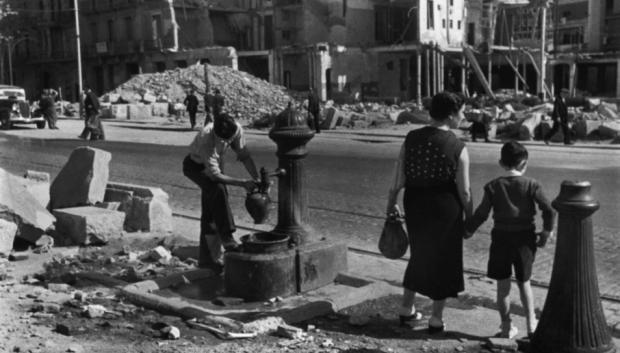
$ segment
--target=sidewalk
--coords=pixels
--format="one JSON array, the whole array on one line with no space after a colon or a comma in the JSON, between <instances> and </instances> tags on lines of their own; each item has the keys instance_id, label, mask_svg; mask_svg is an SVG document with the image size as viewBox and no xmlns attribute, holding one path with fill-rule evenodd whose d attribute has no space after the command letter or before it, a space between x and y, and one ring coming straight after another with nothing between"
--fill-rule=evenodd
<instances>
[{"instance_id":1,"label":"sidewalk","mask_svg":"<svg viewBox=\"0 0 620 353\"><path fill-rule=\"evenodd\" d=\"M452 347L452 352L460 346L478 345L499 331L499 319L495 304L496 287L495 282L480 274L465 273L465 291L456 299L448 299L444 316L449 334L429 342L423 332L426 327L426 319L422 320L414 328L417 333L408 343L409 351L428 351L424 347ZM407 262L403 260L389 260L376 253L362 252L349 249L348 260L349 271L354 275L387 282L393 286L400 287ZM378 315L383 319L389 320L391 324L399 318L397 312L401 296L384 298L362 314L372 317ZM612 332L616 346L620 348L620 302L602 301L603 307L608 325ZM517 285L513 284L511 292L513 320L520 332L517 338L524 338L526 334L524 311L520 303ZM199 225L197 220L186 217L175 217L174 229L177 235L186 237L196 233ZM533 287L537 317L541 313L548 289L538 286ZM418 295L416 302L417 309L423 312L425 319L430 316L432 302L427 298ZM253 230L257 231L268 230L268 226L257 226L238 223L238 230L234 237L238 237Z\"/></svg>"}]
</instances>

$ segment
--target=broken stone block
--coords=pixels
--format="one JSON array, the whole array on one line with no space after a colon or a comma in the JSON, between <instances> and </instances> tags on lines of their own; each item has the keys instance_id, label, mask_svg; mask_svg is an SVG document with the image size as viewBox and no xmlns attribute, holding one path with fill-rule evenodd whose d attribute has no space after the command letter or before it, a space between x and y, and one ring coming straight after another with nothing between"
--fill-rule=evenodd
<instances>
[{"instance_id":1,"label":"broken stone block","mask_svg":"<svg viewBox=\"0 0 620 353\"><path fill-rule=\"evenodd\" d=\"M0 168L0 218L13 223L17 224L17 231L16 236L33 243L51 227L55 220L54 216L45 209L36 198L28 192L24 192L24 179L13 175Z\"/></svg>"},{"instance_id":2,"label":"broken stone block","mask_svg":"<svg viewBox=\"0 0 620 353\"><path fill-rule=\"evenodd\" d=\"M55 209L79 206L92 205L104 200L105 191L109 176L109 165L112 155L108 152L100 149L88 147L79 147L74 149L68 161L54 180L50 189L50 209Z\"/></svg>"},{"instance_id":3,"label":"broken stone block","mask_svg":"<svg viewBox=\"0 0 620 353\"><path fill-rule=\"evenodd\" d=\"M97 318L102 317L106 312L107 310L104 306L100 305L93 304L85 306L82 309L82 313L85 317L92 318Z\"/></svg>"},{"instance_id":4,"label":"broken stone block","mask_svg":"<svg viewBox=\"0 0 620 353\"><path fill-rule=\"evenodd\" d=\"M7 221L3 219L0 219L0 253L7 255L10 253L13 248L13 244L15 236L17 232L17 226L15 223Z\"/></svg>"},{"instance_id":5,"label":"broken stone block","mask_svg":"<svg viewBox=\"0 0 620 353\"><path fill-rule=\"evenodd\" d=\"M171 340L176 340L180 338L180 331L177 327L173 326L167 326L161 329L162 337Z\"/></svg>"},{"instance_id":6,"label":"broken stone block","mask_svg":"<svg viewBox=\"0 0 620 353\"><path fill-rule=\"evenodd\" d=\"M160 116L158 117L168 116L168 103L167 103L156 102L151 104L152 112L152 116Z\"/></svg>"},{"instance_id":7,"label":"broken stone block","mask_svg":"<svg viewBox=\"0 0 620 353\"><path fill-rule=\"evenodd\" d=\"M598 129L599 133L600 134L602 138L614 138L618 136L620 131L620 123L616 122L605 122L600 125Z\"/></svg>"},{"instance_id":8,"label":"broken stone block","mask_svg":"<svg viewBox=\"0 0 620 353\"><path fill-rule=\"evenodd\" d=\"M57 218L56 231L57 229L57 240L62 245L79 244L77 245L106 244L111 237L118 236L123 232L123 223L125 219L125 213L91 206L58 209L53 211Z\"/></svg>"},{"instance_id":9,"label":"broken stone block","mask_svg":"<svg viewBox=\"0 0 620 353\"><path fill-rule=\"evenodd\" d=\"M498 349L507 351L512 352L516 352L518 349L518 343L514 340L506 338L502 338L490 337L492 338L488 338L488 344L489 348L494 349Z\"/></svg>"},{"instance_id":10,"label":"broken stone block","mask_svg":"<svg viewBox=\"0 0 620 353\"><path fill-rule=\"evenodd\" d=\"M303 338L304 334L303 329L291 325L285 324L278 326L276 332L278 336L290 339L299 339Z\"/></svg>"},{"instance_id":11,"label":"broken stone block","mask_svg":"<svg viewBox=\"0 0 620 353\"><path fill-rule=\"evenodd\" d=\"M518 133L519 134L518 139L522 141L532 140L535 134L535 130L541 122L543 113L537 112L528 115L525 119L520 122Z\"/></svg>"},{"instance_id":12,"label":"broken stone block","mask_svg":"<svg viewBox=\"0 0 620 353\"><path fill-rule=\"evenodd\" d=\"M614 120L618 119L618 117L617 108L615 104L605 103L607 102L603 102L598 106L597 111L601 117L602 116L605 119L610 120Z\"/></svg>"},{"instance_id":13,"label":"broken stone block","mask_svg":"<svg viewBox=\"0 0 620 353\"><path fill-rule=\"evenodd\" d=\"M118 211L121 205L121 203L119 202L103 202L93 205L96 207L102 208L104 209Z\"/></svg>"},{"instance_id":14,"label":"broken stone block","mask_svg":"<svg viewBox=\"0 0 620 353\"><path fill-rule=\"evenodd\" d=\"M108 189L117 191L110 191L110 200L117 196L127 197L127 193L123 196L121 191L132 193L131 203L121 201L121 206L119 210L125 212L127 215L125 222L125 230L130 231L163 232L172 232L172 211L168 203L168 194L160 188L120 183L108 183Z\"/></svg>"},{"instance_id":15,"label":"broken stone block","mask_svg":"<svg viewBox=\"0 0 620 353\"><path fill-rule=\"evenodd\" d=\"M422 111L416 110L418 111L405 111L400 114L397 118L396 123L399 124L404 124L408 123L413 124L428 124L430 121L430 116L427 111Z\"/></svg>"},{"instance_id":16,"label":"broken stone block","mask_svg":"<svg viewBox=\"0 0 620 353\"><path fill-rule=\"evenodd\" d=\"M110 108L111 108L112 114L114 115L115 119L129 119L128 114L128 105L126 104L112 104Z\"/></svg>"},{"instance_id":17,"label":"broken stone block","mask_svg":"<svg viewBox=\"0 0 620 353\"><path fill-rule=\"evenodd\" d=\"M48 207L50 199L50 174L48 173L29 170L24 174L24 186L29 193L37 199L44 208Z\"/></svg>"},{"instance_id":18,"label":"broken stone block","mask_svg":"<svg viewBox=\"0 0 620 353\"><path fill-rule=\"evenodd\" d=\"M154 103L157 99L157 98L153 93L149 92L145 92L143 95L142 100L147 103Z\"/></svg>"},{"instance_id":19,"label":"broken stone block","mask_svg":"<svg viewBox=\"0 0 620 353\"><path fill-rule=\"evenodd\" d=\"M573 126L573 130L575 134L578 139L582 139L587 137L595 131L597 131L602 122L599 121L587 120L583 119L578 119L574 122Z\"/></svg>"},{"instance_id":20,"label":"broken stone block","mask_svg":"<svg viewBox=\"0 0 620 353\"><path fill-rule=\"evenodd\" d=\"M128 119L131 120L148 120L152 118L151 111L151 107L147 105L141 104L129 104L128 107Z\"/></svg>"},{"instance_id":21,"label":"broken stone block","mask_svg":"<svg viewBox=\"0 0 620 353\"><path fill-rule=\"evenodd\" d=\"M171 253L165 248L161 246L157 246L157 247L151 250L147 255L148 259L155 261L158 261L162 259L165 260L170 260L172 257Z\"/></svg>"}]
</instances>

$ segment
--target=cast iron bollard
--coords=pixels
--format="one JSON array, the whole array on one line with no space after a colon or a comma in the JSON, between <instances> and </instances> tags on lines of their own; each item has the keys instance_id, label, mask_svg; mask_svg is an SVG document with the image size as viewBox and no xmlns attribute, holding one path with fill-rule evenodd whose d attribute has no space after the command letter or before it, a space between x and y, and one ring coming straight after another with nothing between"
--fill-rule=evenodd
<instances>
[{"instance_id":1,"label":"cast iron bollard","mask_svg":"<svg viewBox=\"0 0 620 353\"><path fill-rule=\"evenodd\" d=\"M558 353L568 352L575 353L610 353L616 351L604 315L600 299L594 256L593 241L593 231L591 215L599 208L599 203L592 199L590 192L591 185L588 181L580 182L563 181L559 195L552 204L559 214L557 236L557 244L549 290L538 326L531 343L532 352L545 353L551 352Z\"/></svg>"},{"instance_id":2,"label":"cast iron bollard","mask_svg":"<svg viewBox=\"0 0 620 353\"><path fill-rule=\"evenodd\" d=\"M279 161L278 168L285 170L285 174L280 177L278 184L278 222L272 233L288 235L294 244L301 245L306 242L308 233L304 227L307 216L307 212L305 188L305 173L303 160L307 154L306 144L314 137L314 132L310 130L305 116L294 109L290 106L277 116L274 128L270 131L269 136L277 145L277 154Z\"/></svg>"}]
</instances>

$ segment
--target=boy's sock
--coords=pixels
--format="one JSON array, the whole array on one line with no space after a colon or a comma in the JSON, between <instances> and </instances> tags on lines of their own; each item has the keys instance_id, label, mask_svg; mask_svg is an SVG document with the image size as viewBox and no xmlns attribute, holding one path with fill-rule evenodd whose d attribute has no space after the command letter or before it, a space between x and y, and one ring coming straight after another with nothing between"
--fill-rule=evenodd
<instances>
[{"instance_id":1,"label":"boy's sock","mask_svg":"<svg viewBox=\"0 0 620 353\"><path fill-rule=\"evenodd\" d=\"M500 327L500 331L501 330L497 335L501 338L505 338L512 339L518 335L518 331L517 327L513 326L511 320L506 320L508 321L503 321Z\"/></svg>"}]
</instances>

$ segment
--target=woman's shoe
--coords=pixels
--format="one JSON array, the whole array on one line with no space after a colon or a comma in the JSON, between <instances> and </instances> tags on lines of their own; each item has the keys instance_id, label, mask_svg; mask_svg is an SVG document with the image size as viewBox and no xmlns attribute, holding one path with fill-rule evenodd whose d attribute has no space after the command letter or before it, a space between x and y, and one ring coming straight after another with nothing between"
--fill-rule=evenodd
<instances>
[{"instance_id":1,"label":"woman's shoe","mask_svg":"<svg viewBox=\"0 0 620 353\"><path fill-rule=\"evenodd\" d=\"M443 333L445 330L445 325L442 320L438 319L434 317L429 318L428 329L428 333L430 334L434 334Z\"/></svg>"},{"instance_id":2,"label":"woman's shoe","mask_svg":"<svg viewBox=\"0 0 620 353\"><path fill-rule=\"evenodd\" d=\"M400 325L401 326L408 326L409 322L421 320L423 316L420 312L417 311L410 315L399 315Z\"/></svg>"}]
</instances>

